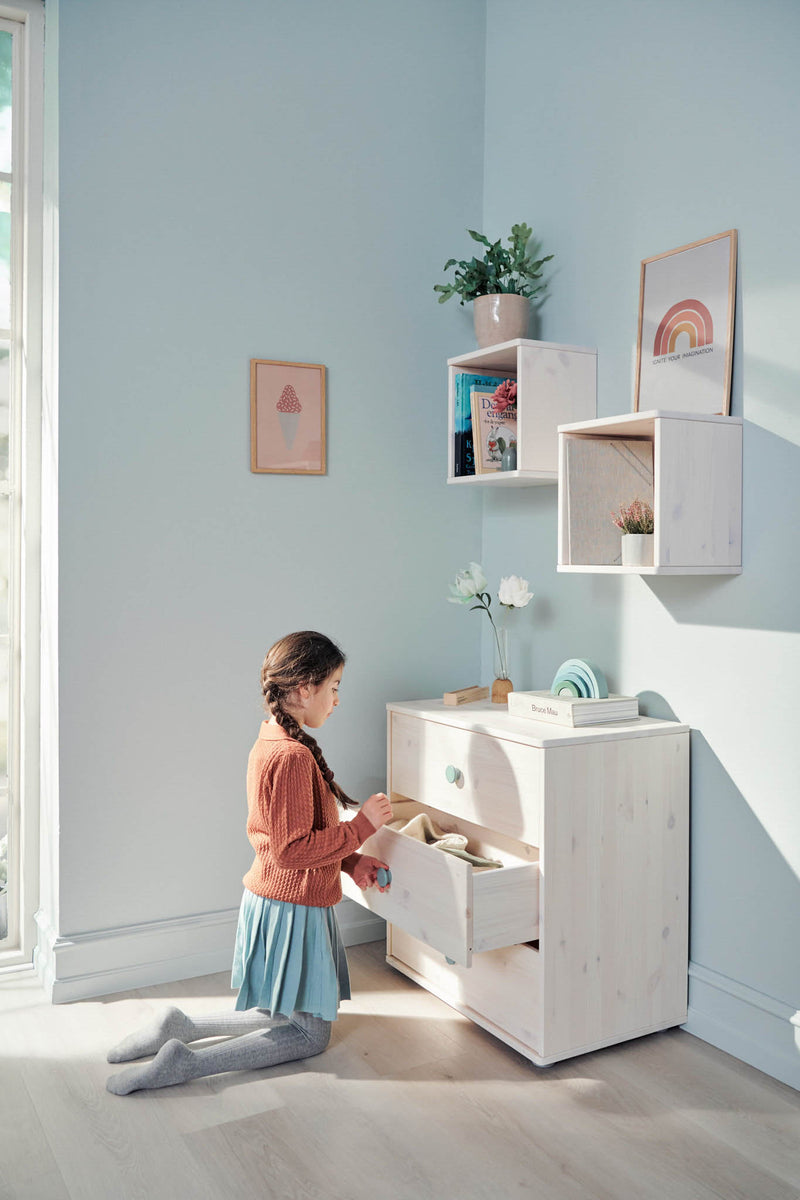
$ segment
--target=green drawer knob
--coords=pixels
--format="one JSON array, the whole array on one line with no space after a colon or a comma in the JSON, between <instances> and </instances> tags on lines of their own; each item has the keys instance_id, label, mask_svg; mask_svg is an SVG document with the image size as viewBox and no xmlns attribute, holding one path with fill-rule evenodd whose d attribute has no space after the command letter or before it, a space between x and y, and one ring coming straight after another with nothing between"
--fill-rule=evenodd
<instances>
[{"instance_id":1,"label":"green drawer knob","mask_svg":"<svg viewBox=\"0 0 800 1200\"><path fill-rule=\"evenodd\" d=\"M448 765L445 772L447 781L452 784L457 783L461 778L461 771L453 765Z\"/></svg>"}]
</instances>

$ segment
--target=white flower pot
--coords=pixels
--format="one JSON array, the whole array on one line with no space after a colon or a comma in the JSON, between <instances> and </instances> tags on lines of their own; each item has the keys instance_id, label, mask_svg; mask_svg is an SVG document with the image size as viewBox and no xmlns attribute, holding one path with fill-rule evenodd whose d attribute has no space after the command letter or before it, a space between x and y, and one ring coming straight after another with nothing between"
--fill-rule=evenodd
<instances>
[{"instance_id":1,"label":"white flower pot","mask_svg":"<svg viewBox=\"0 0 800 1200\"><path fill-rule=\"evenodd\" d=\"M475 297L473 304L473 310L475 333L479 348L490 346L514 339L527 337L530 312L530 302L528 297L508 293Z\"/></svg>"},{"instance_id":2,"label":"white flower pot","mask_svg":"<svg viewBox=\"0 0 800 1200\"><path fill-rule=\"evenodd\" d=\"M654 534L623 534L621 540L621 560L623 566L641 567L653 565L653 550Z\"/></svg>"}]
</instances>

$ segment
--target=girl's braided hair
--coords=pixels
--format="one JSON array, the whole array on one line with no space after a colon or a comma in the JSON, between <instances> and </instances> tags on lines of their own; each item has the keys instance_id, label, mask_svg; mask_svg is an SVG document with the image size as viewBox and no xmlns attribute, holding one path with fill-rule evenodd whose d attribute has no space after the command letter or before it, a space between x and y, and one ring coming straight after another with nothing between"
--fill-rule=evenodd
<instances>
[{"instance_id":1,"label":"girl's braided hair","mask_svg":"<svg viewBox=\"0 0 800 1200\"><path fill-rule=\"evenodd\" d=\"M308 748L314 757L324 778L337 800L345 807L359 807L336 782L317 742L285 708L286 699L300 686L318 686L346 661L343 652L325 635L312 631L299 631L280 638L267 652L261 670L261 685L266 709L288 735Z\"/></svg>"}]
</instances>

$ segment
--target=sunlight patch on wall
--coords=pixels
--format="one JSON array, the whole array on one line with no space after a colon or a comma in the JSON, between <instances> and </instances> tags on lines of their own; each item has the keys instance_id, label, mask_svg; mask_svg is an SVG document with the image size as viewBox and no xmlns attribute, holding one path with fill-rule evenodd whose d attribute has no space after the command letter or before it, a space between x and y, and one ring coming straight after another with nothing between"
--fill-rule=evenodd
<instances>
[{"instance_id":1,"label":"sunlight patch on wall","mask_svg":"<svg viewBox=\"0 0 800 1200\"><path fill-rule=\"evenodd\" d=\"M800 367L761 358L745 354L743 362L743 415L745 419L800 447L800 406L797 401L800 388Z\"/></svg>"}]
</instances>

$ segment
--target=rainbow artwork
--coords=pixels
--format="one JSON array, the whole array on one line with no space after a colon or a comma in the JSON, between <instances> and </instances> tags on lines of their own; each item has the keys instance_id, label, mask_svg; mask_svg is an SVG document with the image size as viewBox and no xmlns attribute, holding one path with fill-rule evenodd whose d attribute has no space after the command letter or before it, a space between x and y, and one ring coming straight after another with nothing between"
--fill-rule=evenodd
<instances>
[{"instance_id":1,"label":"rainbow artwork","mask_svg":"<svg viewBox=\"0 0 800 1200\"><path fill-rule=\"evenodd\" d=\"M708 308L697 299L685 299L671 306L665 314L657 328L654 342L653 355L659 357L674 353L678 336L683 333L688 335L691 350L713 344L713 321Z\"/></svg>"}]
</instances>

